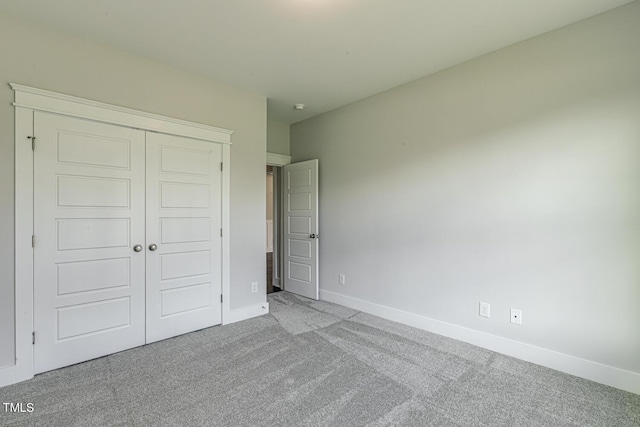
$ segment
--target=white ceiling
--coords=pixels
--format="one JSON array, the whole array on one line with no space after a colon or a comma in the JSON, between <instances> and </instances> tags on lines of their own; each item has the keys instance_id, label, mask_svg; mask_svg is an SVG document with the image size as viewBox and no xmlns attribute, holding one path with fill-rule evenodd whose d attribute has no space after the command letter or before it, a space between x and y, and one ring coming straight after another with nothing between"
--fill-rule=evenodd
<instances>
[{"instance_id":1,"label":"white ceiling","mask_svg":"<svg viewBox=\"0 0 640 427\"><path fill-rule=\"evenodd\" d=\"M15 0L0 0L0 10L90 39L209 76L214 79L268 97L268 119L293 123L438 71L489 52L631 2L626 0ZM294 103L306 103L304 111L293 110Z\"/></svg>"}]
</instances>

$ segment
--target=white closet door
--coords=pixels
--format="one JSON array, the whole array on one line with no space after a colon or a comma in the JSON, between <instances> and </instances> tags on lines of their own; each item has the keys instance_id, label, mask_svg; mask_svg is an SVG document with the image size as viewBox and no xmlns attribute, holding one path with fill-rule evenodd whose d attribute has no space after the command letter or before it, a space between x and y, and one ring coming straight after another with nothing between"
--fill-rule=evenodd
<instances>
[{"instance_id":1,"label":"white closet door","mask_svg":"<svg viewBox=\"0 0 640 427\"><path fill-rule=\"evenodd\" d=\"M144 243L144 225L145 169L144 132L116 126L35 111L34 126L36 141L34 155L34 284L35 374L145 344L145 252L134 252L133 246Z\"/></svg>"},{"instance_id":2,"label":"white closet door","mask_svg":"<svg viewBox=\"0 0 640 427\"><path fill-rule=\"evenodd\" d=\"M221 197L222 173L221 169L222 145L175 136L147 132L147 310L147 343L221 323Z\"/></svg>"}]
</instances>

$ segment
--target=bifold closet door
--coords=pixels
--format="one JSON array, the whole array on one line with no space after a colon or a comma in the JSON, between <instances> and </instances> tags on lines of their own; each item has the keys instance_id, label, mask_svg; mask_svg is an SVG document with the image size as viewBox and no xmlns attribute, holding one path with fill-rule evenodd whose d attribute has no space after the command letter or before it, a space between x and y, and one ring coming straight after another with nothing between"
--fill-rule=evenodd
<instances>
[{"instance_id":1,"label":"bifold closet door","mask_svg":"<svg viewBox=\"0 0 640 427\"><path fill-rule=\"evenodd\" d=\"M215 325L221 324L221 227L222 145L175 136L148 132L146 141L147 155L146 229L147 233L147 283L146 339L150 342Z\"/></svg>"},{"instance_id":2,"label":"bifold closet door","mask_svg":"<svg viewBox=\"0 0 640 427\"><path fill-rule=\"evenodd\" d=\"M142 249L145 241L145 135L143 131L35 111L34 124L36 139L34 154L34 325L35 335L34 356L36 373L69 365L144 344L145 340L145 253Z\"/></svg>"}]
</instances>

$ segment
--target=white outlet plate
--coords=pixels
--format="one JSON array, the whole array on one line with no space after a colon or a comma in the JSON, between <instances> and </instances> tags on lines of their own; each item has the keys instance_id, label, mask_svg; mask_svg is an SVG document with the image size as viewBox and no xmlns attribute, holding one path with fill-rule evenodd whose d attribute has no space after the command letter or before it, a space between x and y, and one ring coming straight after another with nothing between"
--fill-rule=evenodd
<instances>
[{"instance_id":1,"label":"white outlet plate","mask_svg":"<svg viewBox=\"0 0 640 427\"><path fill-rule=\"evenodd\" d=\"M339 274L338 277L338 283L341 285L345 285L346 279L345 275L343 274Z\"/></svg>"},{"instance_id":2,"label":"white outlet plate","mask_svg":"<svg viewBox=\"0 0 640 427\"><path fill-rule=\"evenodd\" d=\"M483 317L490 318L490 304L486 302L482 302L482 300L479 304L479 315Z\"/></svg>"},{"instance_id":3,"label":"white outlet plate","mask_svg":"<svg viewBox=\"0 0 640 427\"><path fill-rule=\"evenodd\" d=\"M511 323L521 325L522 323L522 311L518 309L513 309L512 307L511 312L511 317L510 315L511 320Z\"/></svg>"},{"instance_id":4,"label":"white outlet plate","mask_svg":"<svg viewBox=\"0 0 640 427\"><path fill-rule=\"evenodd\" d=\"M258 282L252 282L251 285L251 292L253 293L257 293L258 291Z\"/></svg>"}]
</instances>

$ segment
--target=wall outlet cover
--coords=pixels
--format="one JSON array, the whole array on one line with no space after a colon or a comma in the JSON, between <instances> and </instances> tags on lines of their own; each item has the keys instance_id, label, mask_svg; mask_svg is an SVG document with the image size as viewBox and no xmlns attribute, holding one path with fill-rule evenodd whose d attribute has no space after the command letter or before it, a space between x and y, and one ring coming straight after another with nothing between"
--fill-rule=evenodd
<instances>
[{"instance_id":1,"label":"wall outlet cover","mask_svg":"<svg viewBox=\"0 0 640 427\"><path fill-rule=\"evenodd\" d=\"M479 315L483 317L490 318L490 304L486 302L482 302L482 300L479 304Z\"/></svg>"},{"instance_id":2,"label":"wall outlet cover","mask_svg":"<svg viewBox=\"0 0 640 427\"><path fill-rule=\"evenodd\" d=\"M510 316L511 322L512 323L521 325L522 323L522 311L518 309L513 309L512 307Z\"/></svg>"}]
</instances>

